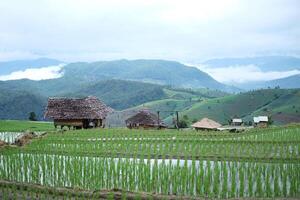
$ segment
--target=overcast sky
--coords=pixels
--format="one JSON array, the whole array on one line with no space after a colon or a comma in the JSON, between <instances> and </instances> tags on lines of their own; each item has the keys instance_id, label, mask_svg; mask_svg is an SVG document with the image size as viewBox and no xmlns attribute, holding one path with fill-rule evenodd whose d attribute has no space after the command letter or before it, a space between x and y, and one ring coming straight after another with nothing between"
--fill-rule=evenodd
<instances>
[{"instance_id":1,"label":"overcast sky","mask_svg":"<svg viewBox=\"0 0 300 200\"><path fill-rule=\"evenodd\" d=\"M42 56L55 58L67 61L76 61L83 60L88 61L117 59L126 58L130 59L141 58L156 58L176 60L187 63L197 63L206 59L217 57L268 55L300 55L300 0L209 0L205 1L197 0L184 0L180 1L174 0L142 0L130 1L122 0L118 1L82 0L0 0L0 61L16 59L33 58Z\"/></svg>"}]
</instances>

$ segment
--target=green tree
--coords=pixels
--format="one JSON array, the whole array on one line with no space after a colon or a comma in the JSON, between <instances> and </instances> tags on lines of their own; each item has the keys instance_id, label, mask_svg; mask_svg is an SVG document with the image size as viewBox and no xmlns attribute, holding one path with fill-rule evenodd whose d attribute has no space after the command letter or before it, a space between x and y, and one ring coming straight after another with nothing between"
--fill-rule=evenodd
<instances>
[{"instance_id":1,"label":"green tree","mask_svg":"<svg viewBox=\"0 0 300 200\"><path fill-rule=\"evenodd\" d=\"M179 128L187 128L188 127L188 123L184 120L179 120L178 125Z\"/></svg>"},{"instance_id":2,"label":"green tree","mask_svg":"<svg viewBox=\"0 0 300 200\"><path fill-rule=\"evenodd\" d=\"M30 112L29 114L29 118L27 118L31 121L37 121L37 118L35 112Z\"/></svg>"}]
</instances>

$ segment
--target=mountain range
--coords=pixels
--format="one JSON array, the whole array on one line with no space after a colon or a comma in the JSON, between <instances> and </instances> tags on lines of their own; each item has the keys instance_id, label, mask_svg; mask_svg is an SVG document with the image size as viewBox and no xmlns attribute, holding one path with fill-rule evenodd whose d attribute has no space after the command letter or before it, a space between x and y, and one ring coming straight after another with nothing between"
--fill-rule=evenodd
<instances>
[{"instance_id":1,"label":"mountain range","mask_svg":"<svg viewBox=\"0 0 300 200\"><path fill-rule=\"evenodd\" d=\"M111 125L120 125L123 118L139 109L146 107L153 111L181 111L181 115L187 115L190 123L199 117L208 116L223 123L235 115L248 120L254 113L261 114L267 114L260 111L266 104L271 105L267 113L278 116L280 112L279 123L283 123L283 119L290 118L285 123L297 121L300 99L298 89L292 90L283 90L277 88L299 88L299 75L261 83L246 89L274 87L278 89L261 90L239 93L243 90L220 83L207 74L194 67L190 67L174 61L139 59L141 60L125 60L105 61L88 63L84 62L71 63L64 66L61 70L62 77L53 79L35 81L26 79L5 81L0 81L0 119L27 119L28 113L34 111L37 115L38 119L42 120L48 97L53 96L80 97L91 95L97 96L108 105L115 109L117 114L111 118ZM6 74L15 70L19 71L29 68L37 68L60 64L61 61L43 58L38 60L36 64L32 61L25 62L17 61L10 65L0 65L0 72ZM171 122L170 113L162 112L161 116L167 122ZM294 109L284 107L286 102L293 102ZM13 66L8 71L5 66ZM280 96L280 101L272 98ZM254 107L251 102L258 102Z\"/></svg>"}]
</instances>

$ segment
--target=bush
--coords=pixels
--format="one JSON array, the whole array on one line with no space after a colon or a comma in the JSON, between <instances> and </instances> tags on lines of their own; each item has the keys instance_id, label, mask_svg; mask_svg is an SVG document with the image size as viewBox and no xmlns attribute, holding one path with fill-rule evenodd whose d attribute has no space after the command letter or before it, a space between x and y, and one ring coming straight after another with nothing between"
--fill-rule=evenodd
<instances>
[{"instance_id":1,"label":"bush","mask_svg":"<svg viewBox=\"0 0 300 200\"><path fill-rule=\"evenodd\" d=\"M37 118L35 112L30 112L29 114L29 118L27 118L31 121L37 121Z\"/></svg>"}]
</instances>

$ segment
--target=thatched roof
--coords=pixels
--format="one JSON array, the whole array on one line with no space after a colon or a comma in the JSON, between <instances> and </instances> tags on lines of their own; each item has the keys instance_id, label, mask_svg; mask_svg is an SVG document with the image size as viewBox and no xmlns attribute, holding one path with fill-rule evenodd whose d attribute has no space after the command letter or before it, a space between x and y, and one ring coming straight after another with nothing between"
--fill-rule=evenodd
<instances>
[{"instance_id":1,"label":"thatched roof","mask_svg":"<svg viewBox=\"0 0 300 200\"><path fill-rule=\"evenodd\" d=\"M138 113L131 117L126 120L125 121L126 124L136 124L152 126L157 126L166 127L166 126L162 120L159 120L159 124L158 121L158 117L157 115L152 113L148 110L140 110Z\"/></svg>"},{"instance_id":2,"label":"thatched roof","mask_svg":"<svg viewBox=\"0 0 300 200\"><path fill-rule=\"evenodd\" d=\"M213 120L206 118L204 118L199 121L193 124L192 123L192 127L196 128L211 129L216 129L222 126L221 125L221 124L217 123L219 122L216 122Z\"/></svg>"},{"instance_id":3,"label":"thatched roof","mask_svg":"<svg viewBox=\"0 0 300 200\"><path fill-rule=\"evenodd\" d=\"M108 113L114 111L109 107L108 107L98 99L96 97L90 96L89 97L83 98L56 98L58 97L48 99L48 103L45 114L45 118L52 119L105 119Z\"/></svg>"}]
</instances>

